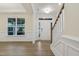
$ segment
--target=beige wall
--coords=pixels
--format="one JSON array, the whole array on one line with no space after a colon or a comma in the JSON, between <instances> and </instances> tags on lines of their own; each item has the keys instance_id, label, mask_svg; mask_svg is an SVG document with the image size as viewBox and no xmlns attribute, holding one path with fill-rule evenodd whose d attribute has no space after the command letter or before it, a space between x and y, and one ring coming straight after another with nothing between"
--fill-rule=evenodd
<instances>
[{"instance_id":1,"label":"beige wall","mask_svg":"<svg viewBox=\"0 0 79 59\"><path fill-rule=\"evenodd\" d=\"M79 37L79 4L75 3L77 4L65 4L64 15L64 35L75 36Z\"/></svg>"},{"instance_id":2,"label":"beige wall","mask_svg":"<svg viewBox=\"0 0 79 59\"><path fill-rule=\"evenodd\" d=\"M23 14L23 13L2 13L2 14L0 14L0 40L7 40L8 41L8 40L19 40L17 38L19 38L19 37L16 37L16 38L12 36L12 37L11 36L10 37L7 35L7 20L8 20L8 17L16 17L17 18L17 17L22 17L22 18L25 18L25 31L26 33L25 36L22 37L20 37L20 39L27 39L27 37L32 34L32 31L33 31L32 29L33 29L33 18L32 18L32 14ZM26 38L23 38L26 37ZM1 37L3 37L1 38ZM15 39L14 38L15 38Z\"/></svg>"}]
</instances>

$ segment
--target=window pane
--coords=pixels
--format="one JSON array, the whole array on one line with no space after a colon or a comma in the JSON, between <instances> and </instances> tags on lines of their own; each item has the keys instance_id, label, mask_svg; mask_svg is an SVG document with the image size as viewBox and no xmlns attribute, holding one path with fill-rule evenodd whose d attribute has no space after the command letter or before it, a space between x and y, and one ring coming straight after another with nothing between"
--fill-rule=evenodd
<instances>
[{"instance_id":1,"label":"window pane","mask_svg":"<svg viewBox=\"0 0 79 59\"><path fill-rule=\"evenodd\" d=\"M17 35L24 35L26 33L22 32L18 32Z\"/></svg>"},{"instance_id":2,"label":"window pane","mask_svg":"<svg viewBox=\"0 0 79 59\"><path fill-rule=\"evenodd\" d=\"M8 27L8 31L15 31L15 28L13 27Z\"/></svg>"},{"instance_id":3,"label":"window pane","mask_svg":"<svg viewBox=\"0 0 79 59\"><path fill-rule=\"evenodd\" d=\"M16 21L15 18L8 18L8 26L15 26L16 25Z\"/></svg>"},{"instance_id":4,"label":"window pane","mask_svg":"<svg viewBox=\"0 0 79 59\"><path fill-rule=\"evenodd\" d=\"M8 32L8 35L13 35L13 32Z\"/></svg>"},{"instance_id":5,"label":"window pane","mask_svg":"<svg viewBox=\"0 0 79 59\"><path fill-rule=\"evenodd\" d=\"M24 27L17 27L17 35L24 35L25 34L24 29Z\"/></svg>"},{"instance_id":6,"label":"window pane","mask_svg":"<svg viewBox=\"0 0 79 59\"><path fill-rule=\"evenodd\" d=\"M17 18L17 25L20 26L24 26L25 23L25 19L23 18Z\"/></svg>"},{"instance_id":7,"label":"window pane","mask_svg":"<svg viewBox=\"0 0 79 59\"><path fill-rule=\"evenodd\" d=\"M15 35L15 27L8 27L8 35Z\"/></svg>"}]
</instances>

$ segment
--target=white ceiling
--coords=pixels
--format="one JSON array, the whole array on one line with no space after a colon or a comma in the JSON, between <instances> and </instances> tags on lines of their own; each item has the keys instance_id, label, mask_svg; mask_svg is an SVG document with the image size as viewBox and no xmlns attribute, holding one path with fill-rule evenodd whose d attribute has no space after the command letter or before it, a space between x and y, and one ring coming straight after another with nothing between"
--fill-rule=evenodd
<instances>
[{"instance_id":1,"label":"white ceiling","mask_svg":"<svg viewBox=\"0 0 79 59\"><path fill-rule=\"evenodd\" d=\"M18 3L0 3L0 13L7 12L24 12L22 13L27 12L28 12L29 7L31 7L30 4L28 4L27 3L25 7L25 4ZM27 7L27 10L26 8ZM28 5L28 7L27 6Z\"/></svg>"},{"instance_id":2,"label":"white ceiling","mask_svg":"<svg viewBox=\"0 0 79 59\"><path fill-rule=\"evenodd\" d=\"M38 16L41 17L55 17L59 11L61 6L62 5L60 5L57 3L34 3L33 5L32 3L33 11L36 15L38 18ZM52 9L53 10L49 13L48 14L41 10L48 7Z\"/></svg>"},{"instance_id":3,"label":"white ceiling","mask_svg":"<svg viewBox=\"0 0 79 59\"><path fill-rule=\"evenodd\" d=\"M37 14L40 18L41 17L54 16L52 17L56 16L58 11L59 11L60 5L59 5L56 3L0 3L0 13L9 13L13 12L24 13L33 13L33 15L37 16ZM53 10L48 14L47 14L43 11L41 10L47 7L49 7Z\"/></svg>"},{"instance_id":4,"label":"white ceiling","mask_svg":"<svg viewBox=\"0 0 79 59\"><path fill-rule=\"evenodd\" d=\"M36 13L43 13L45 12L41 11L42 9L48 7L52 8L52 10L55 10L57 8L57 4L53 3L55 4L51 3L35 3L37 4L33 4L33 7L36 9L34 9Z\"/></svg>"}]
</instances>

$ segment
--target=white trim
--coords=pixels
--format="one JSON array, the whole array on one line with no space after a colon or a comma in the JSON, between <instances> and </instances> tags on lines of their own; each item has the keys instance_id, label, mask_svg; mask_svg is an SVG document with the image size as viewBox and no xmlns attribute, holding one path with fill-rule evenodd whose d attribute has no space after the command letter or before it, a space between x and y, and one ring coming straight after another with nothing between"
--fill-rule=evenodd
<instances>
[{"instance_id":1,"label":"white trim","mask_svg":"<svg viewBox=\"0 0 79 59\"><path fill-rule=\"evenodd\" d=\"M64 23L65 25L64 21L65 23L64 18L65 20L64 13L64 8L62 11L62 27L63 25L62 29L62 33L64 29Z\"/></svg>"},{"instance_id":2,"label":"white trim","mask_svg":"<svg viewBox=\"0 0 79 59\"><path fill-rule=\"evenodd\" d=\"M66 46L71 48L79 52L79 48L76 47L63 41L61 41L62 43L66 45Z\"/></svg>"},{"instance_id":3,"label":"white trim","mask_svg":"<svg viewBox=\"0 0 79 59\"><path fill-rule=\"evenodd\" d=\"M17 16L15 19L15 25L16 23L15 30L15 34L13 35L17 36Z\"/></svg>"},{"instance_id":4,"label":"white trim","mask_svg":"<svg viewBox=\"0 0 79 59\"><path fill-rule=\"evenodd\" d=\"M57 45L60 45L58 44L62 41L60 40L53 45L54 49Z\"/></svg>"},{"instance_id":5,"label":"white trim","mask_svg":"<svg viewBox=\"0 0 79 59\"><path fill-rule=\"evenodd\" d=\"M62 38L73 40L79 42L79 37L71 36L67 35L63 35Z\"/></svg>"}]
</instances>

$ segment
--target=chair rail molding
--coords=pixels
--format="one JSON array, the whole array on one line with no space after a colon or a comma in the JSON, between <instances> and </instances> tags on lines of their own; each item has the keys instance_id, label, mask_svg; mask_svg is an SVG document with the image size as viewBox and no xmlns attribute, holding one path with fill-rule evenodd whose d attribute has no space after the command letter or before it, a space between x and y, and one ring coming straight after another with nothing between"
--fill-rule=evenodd
<instances>
[{"instance_id":1,"label":"chair rail molding","mask_svg":"<svg viewBox=\"0 0 79 59\"><path fill-rule=\"evenodd\" d=\"M66 35L62 35L62 38L64 38L75 41L79 42L79 37L72 36Z\"/></svg>"}]
</instances>

